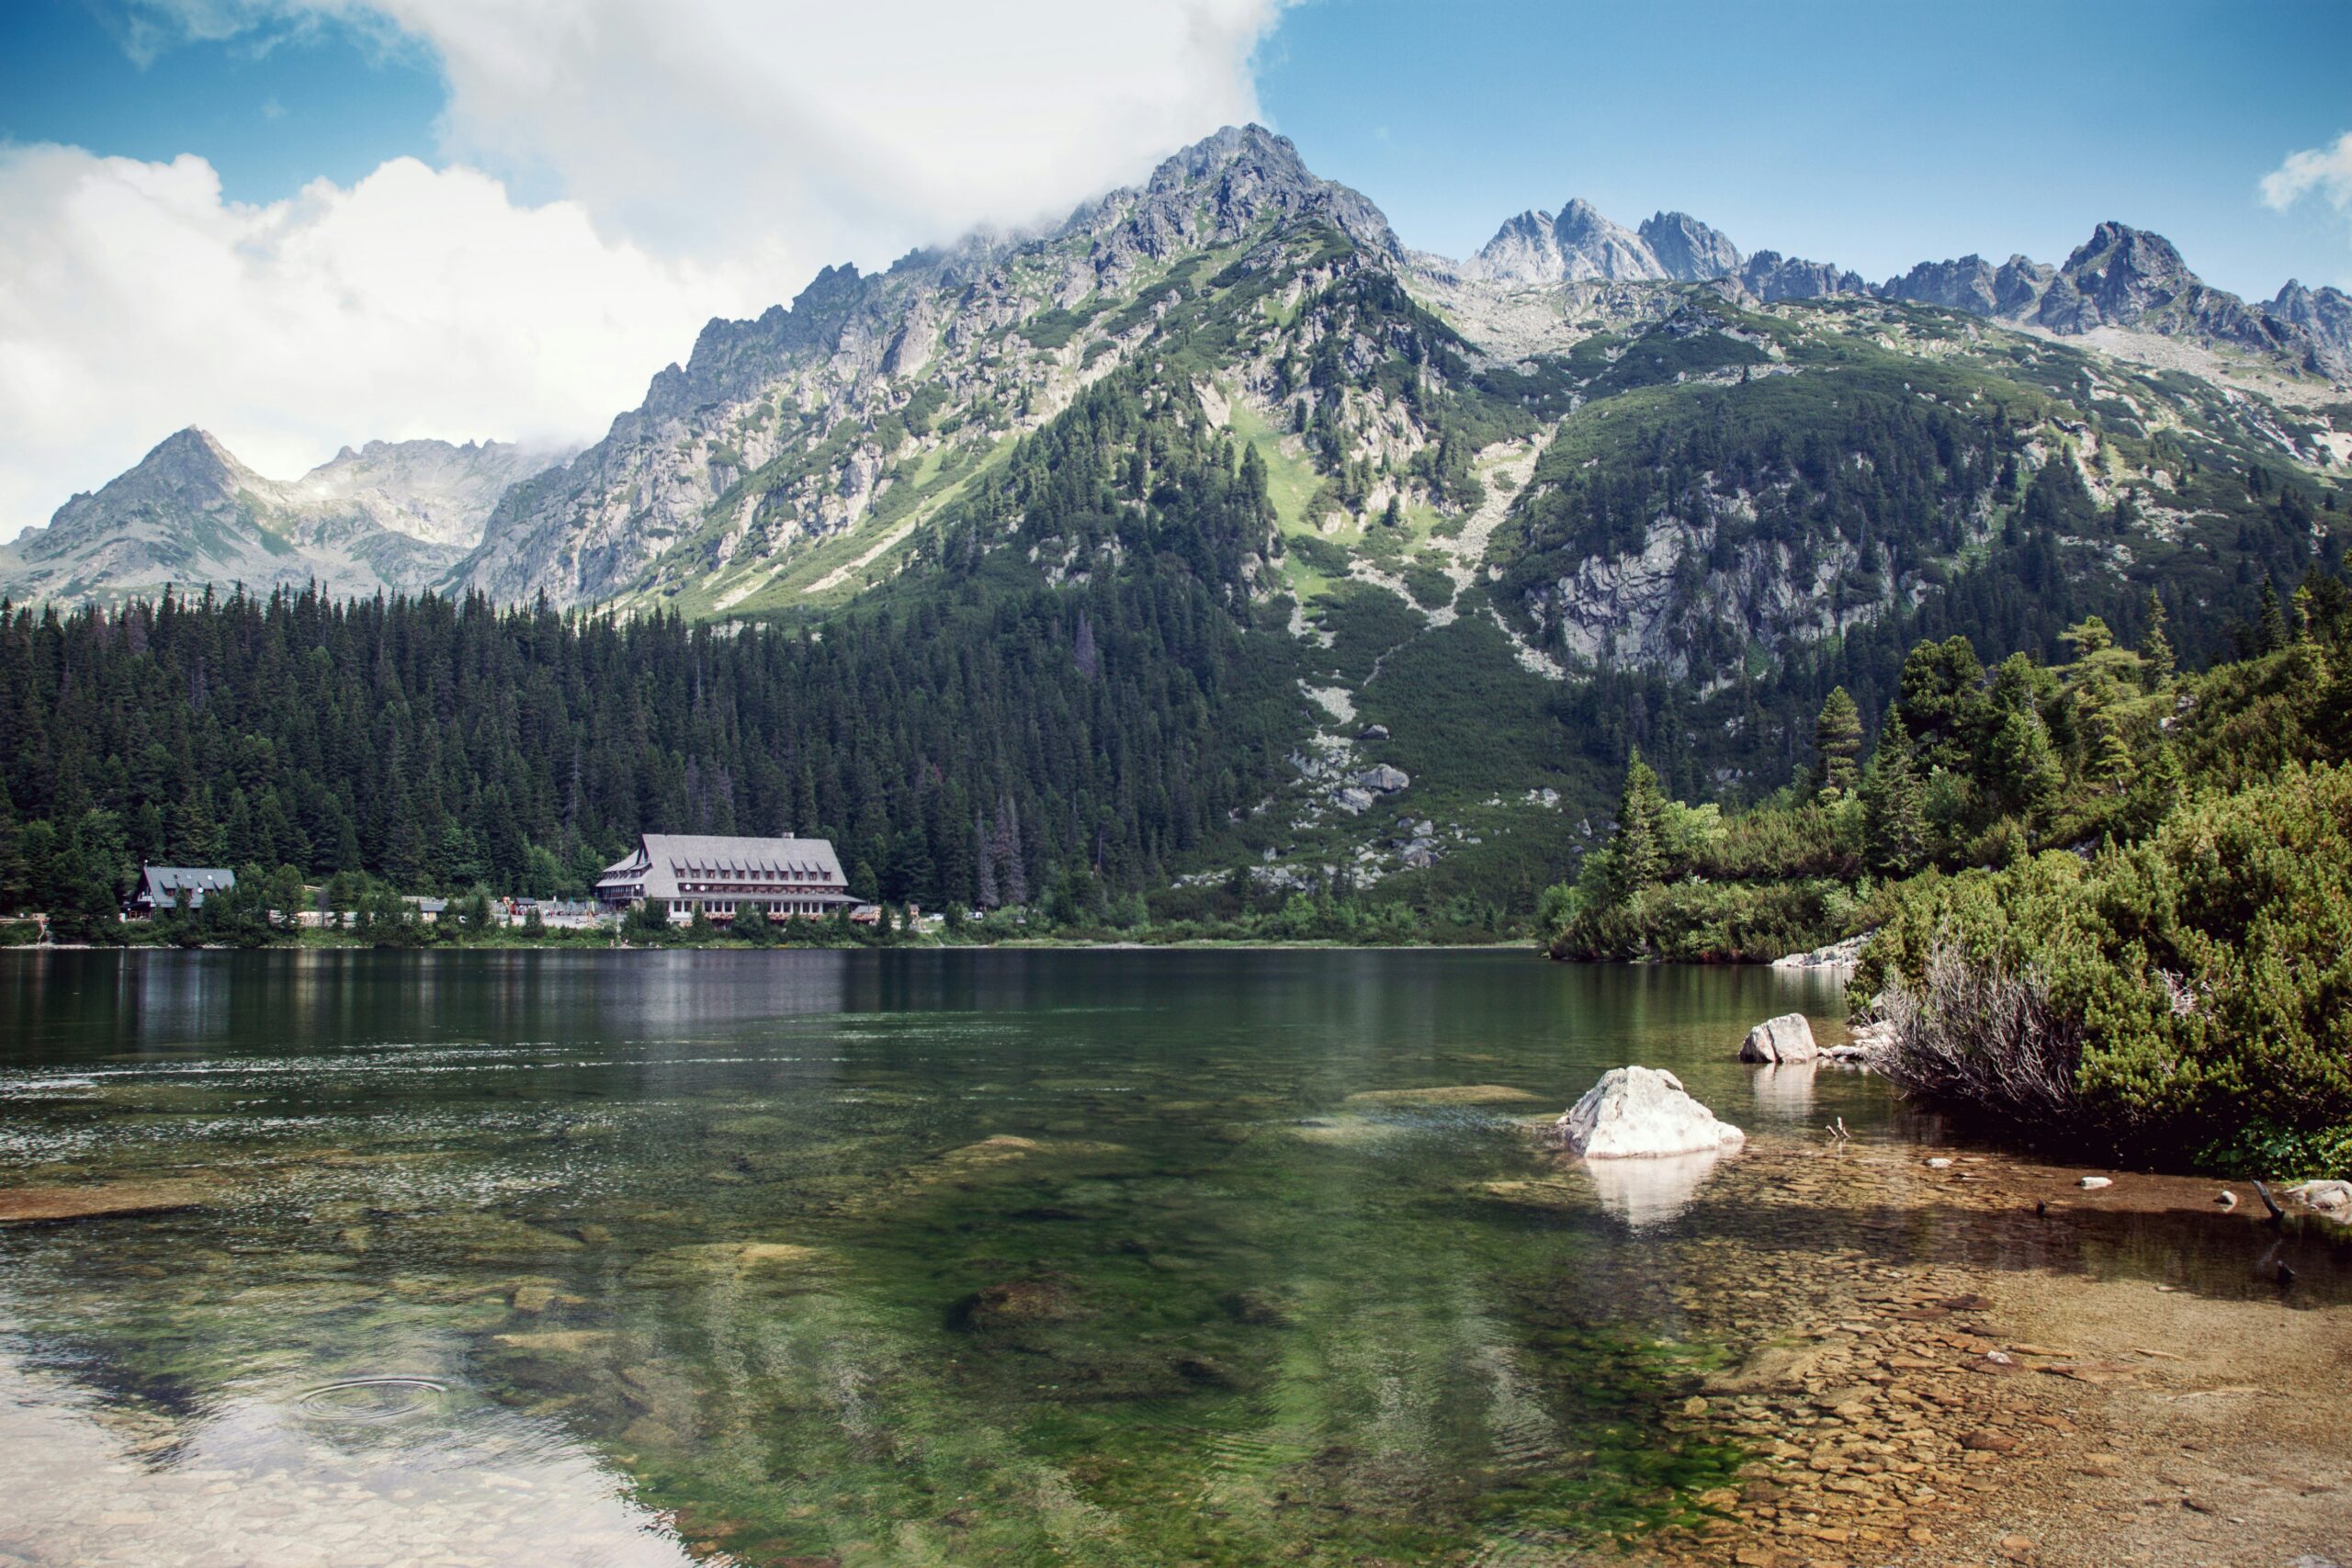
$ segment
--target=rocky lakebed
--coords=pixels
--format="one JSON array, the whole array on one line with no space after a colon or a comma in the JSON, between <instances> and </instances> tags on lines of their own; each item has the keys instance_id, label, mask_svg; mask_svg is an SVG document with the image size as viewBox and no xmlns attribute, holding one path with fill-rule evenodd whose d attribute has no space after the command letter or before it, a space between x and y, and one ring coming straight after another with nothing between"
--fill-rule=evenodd
<instances>
[{"instance_id":1,"label":"rocky lakebed","mask_svg":"<svg viewBox=\"0 0 2352 1568\"><path fill-rule=\"evenodd\" d=\"M0 1072L0 1564L283 1565L1126 1563L2326 1564L2352 1560L2352 1230L2290 1200L2278 1218L2243 1184L2040 1163L1906 1111L1848 1055L1835 987L1805 975L1574 971L1493 955L1319 953L657 956L650 962L184 956L73 958L85 983L4 996L25 1047ZM1683 1152L1611 1156L1600 1145L1665 1131ZM1767 1035L1777 1060L1737 1061L1752 1025L1795 1017Z\"/></svg>"}]
</instances>

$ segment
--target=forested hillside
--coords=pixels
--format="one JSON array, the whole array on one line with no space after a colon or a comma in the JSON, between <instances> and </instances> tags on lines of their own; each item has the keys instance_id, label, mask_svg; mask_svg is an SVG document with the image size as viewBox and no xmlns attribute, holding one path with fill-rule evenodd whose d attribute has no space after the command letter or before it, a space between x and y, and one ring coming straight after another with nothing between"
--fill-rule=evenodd
<instances>
[{"instance_id":1,"label":"forested hillside","mask_svg":"<svg viewBox=\"0 0 2352 1568\"><path fill-rule=\"evenodd\" d=\"M1032 537L1067 546L1053 584L1026 560L972 547L976 513L938 532L920 595L886 596L813 630L496 609L480 598L330 602L314 593L135 604L121 611L13 611L0 637L0 728L15 739L5 762L8 818L0 828L0 905L106 913L141 860L376 873L406 888L578 891L640 830L810 833L836 840L859 893L928 905L1022 903L1072 869L1132 890L1231 843L1233 814L1272 788L1302 702L1272 639L1246 637L1246 579L1269 542L1263 483L1204 422L1154 422L1149 442L1129 446L1159 389L1128 377L1101 386L972 503L1016 511Z\"/></svg>"}]
</instances>

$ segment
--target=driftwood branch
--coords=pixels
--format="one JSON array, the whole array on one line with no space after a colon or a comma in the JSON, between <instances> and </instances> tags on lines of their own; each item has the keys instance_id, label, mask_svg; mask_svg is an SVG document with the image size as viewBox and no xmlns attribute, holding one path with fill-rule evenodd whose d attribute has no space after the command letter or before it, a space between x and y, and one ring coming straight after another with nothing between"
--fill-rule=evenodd
<instances>
[{"instance_id":1,"label":"driftwood branch","mask_svg":"<svg viewBox=\"0 0 2352 1568\"><path fill-rule=\"evenodd\" d=\"M2255 1190L2268 1212L2270 1224L2276 1224L2283 1221L2285 1216L2283 1211L2262 1180L2256 1179L2253 1183Z\"/></svg>"}]
</instances>

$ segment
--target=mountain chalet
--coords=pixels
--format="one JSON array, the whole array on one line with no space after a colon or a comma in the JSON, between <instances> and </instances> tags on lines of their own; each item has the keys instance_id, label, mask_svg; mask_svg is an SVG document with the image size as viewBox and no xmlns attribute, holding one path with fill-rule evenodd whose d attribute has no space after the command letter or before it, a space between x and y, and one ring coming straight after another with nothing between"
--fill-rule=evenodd
<instances>
[{"instance_id":1,"label":"mountain chalet","mask_svg":"<svg viewBox=\"0 0 2352 1568\"><path fill-rule=\"evenodd\" d=\"M673 923L688 922L697 910L719 924L732 919L740 907L756 909L773 921L829 916L841 907L854 905L832 844L827 840L646 834L632 853L603 870L595 888L599 904L616 910L654 900L665 904Z\"/></svg>"}]
</instances>

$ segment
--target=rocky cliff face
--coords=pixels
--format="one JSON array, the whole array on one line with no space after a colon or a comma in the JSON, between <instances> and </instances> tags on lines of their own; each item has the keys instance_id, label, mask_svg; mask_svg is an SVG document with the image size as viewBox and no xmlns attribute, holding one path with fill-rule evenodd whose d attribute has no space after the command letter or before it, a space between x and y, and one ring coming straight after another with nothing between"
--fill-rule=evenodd
<instances>
[{"instance_id":1,"label":"rocky cliff face","mask_svg":"<svg viewBox=\"0 0 2352 1568\"><path fill-rule=\"evenodd\" d=\"M2251 304L2199 280L2165 237L2111 221L2101 223L2059 268L2015 255L1996 270L1975 255L1940 263L1923 263L1874 290L1885 298L1933 304L2067 335L2081 335L2104 329L2181 338L2268 357L2337 381L2352 379L2352 300L2333 288L2311 291L2291 281L2270 303Z\"/></svg>"},{"instance_id":2,"label":"rocky cliff face","mask_svg":"<svg viewBox=\"0 0 2352 1568\"><path fill-rule=\"evenodd\" d=\"M1867 286L1859 275L1829 265L1784 256L1774 251L1762 251L1752 255L1737 274L1737 283L1749 296L1764 303L1866 292Z\"/></svg>"},{"instance_id":3,"label":"rocky cliff face","mask_svg":"<svg viewBox=\"0 0 2352 1568\"><path fill-rule=\"evenodd\" d=\"M484 520L507 487L560 457L498 443L370 442L292 481L271 480L249 469L209 434L192 427L172 435L102 490L72 498L51 521L0 549L0 592L19 600L114 598L176 584L184 588L240 582L258 590L316 581L339 595L415 591L434 584L480 538Z\"/></svg>"},{"instance_id":4,"label":"rocky cliff face","mask_svg":"<svg viewBox=\"0 0 2352 1568\"><path fill-rule=\"evenodd\" d=\"M1050 233L1028 237L978 236L945 252L915 253L877 276L828 268L792 304L749 321L711 321L687 362L655 376L644 402L567 468L512 491L455 581L504 600L547 593L560 604L599 601L629 589L663 595L697 573L727 569L753 593L752 563L775 565L850 531L919 481L979 460L1000 436L1038 426L1090 380L1114 368L1168 303L1198 280L1177 276L1186 261L1272 231L1324 230L1389 265L1405 255L1380 210L1358 193L1311 175L1287 140L1256 126L1225 130L1165 161L1146 183L1085 204ZM1103 350L1072 341L1108 323L1120 324Z\"/></svg>"},{"instance_id":5,"label":"rocky cliff face","mask_svg":"<svg viewBox=\"0 0 2352 1568\"><path fill-rule=\"evenodd\" d=\"M1668 278L1687 282L1706 281L1738 271L1743 260L1741 254L1725 235L1681 212L1659 212L1643 223L1637 231Z\"/></svg>"},{"instance_id":6,"label":"rocky cliff face","mask_svg":"<svg viewBox=\"0 0 2352 1568\"><path fill-rule=\"evenodd\" d=\"M1531 210L1509 220L1479 252L1457 269L1461 277L1520 286L1592 281L1703 281L1728 274L1740 266L1740 254L1725 236L1685 214L1660 212L1632 231L1614 222L1580 198L1567 202L1556 215Z\"/></svg>"}]
</instances>

